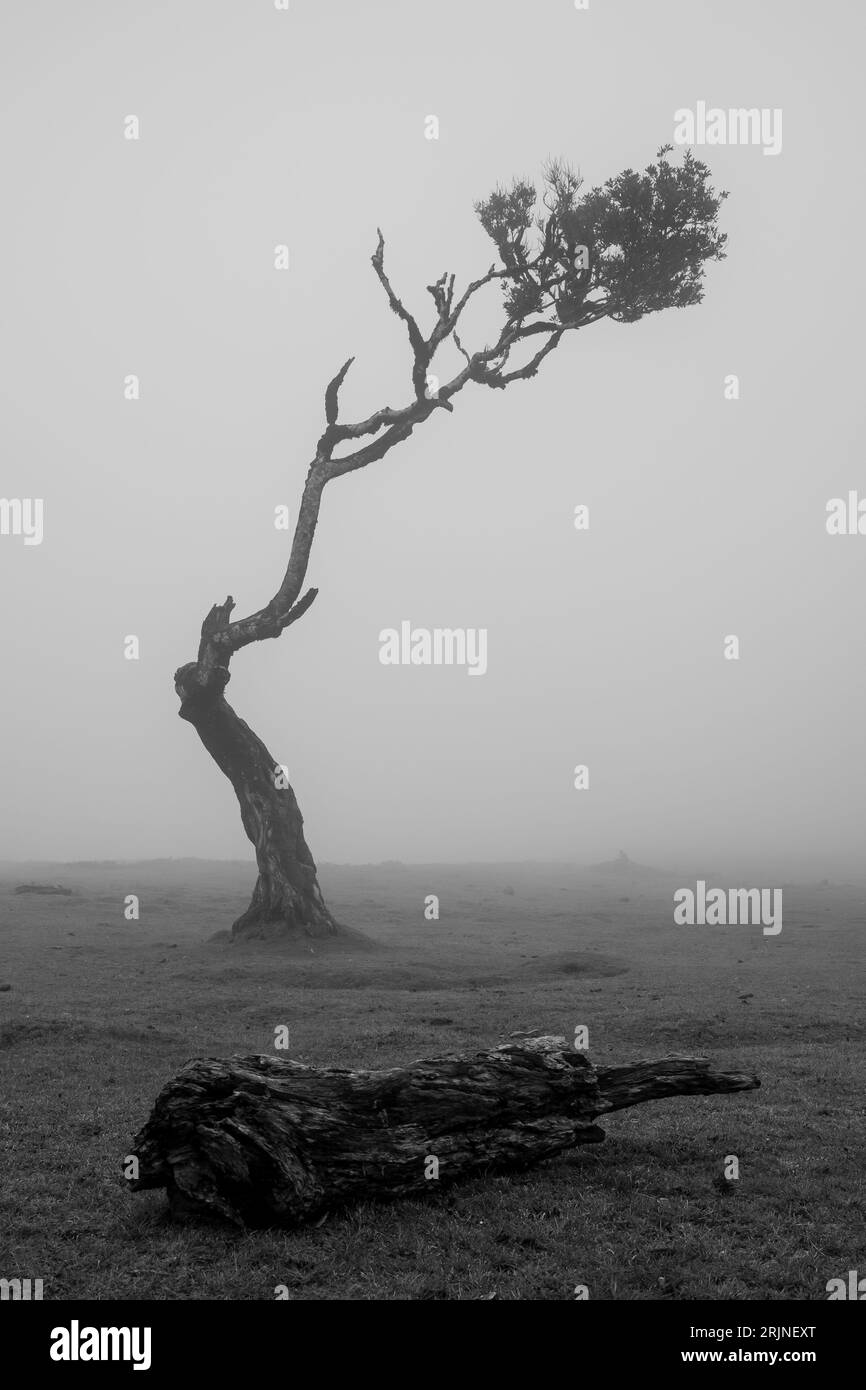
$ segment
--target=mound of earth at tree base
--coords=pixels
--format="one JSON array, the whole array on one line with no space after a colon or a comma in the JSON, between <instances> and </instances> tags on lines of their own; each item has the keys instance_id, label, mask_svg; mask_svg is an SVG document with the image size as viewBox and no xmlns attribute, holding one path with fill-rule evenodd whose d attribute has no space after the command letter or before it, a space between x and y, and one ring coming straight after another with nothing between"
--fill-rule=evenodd
<instances>
[{"instance_id":1,"label":"mound of earth at tree base","mask_svg":"<svg viewBox=\"0 0 866 1390\"><path fill-rule=\"evenodd\" d=\"M286 930L282 924L275 924L273 931L250 935L234 936L229 929L219 930L207 938L206 944L231 951L233 955L254 954L260 956L270 954L294 957L327 956L376 952L383 949L382 945L356 929L342 926L336 932L320 936L309 936L302 930Z\"/></svg>"}]
</instances>

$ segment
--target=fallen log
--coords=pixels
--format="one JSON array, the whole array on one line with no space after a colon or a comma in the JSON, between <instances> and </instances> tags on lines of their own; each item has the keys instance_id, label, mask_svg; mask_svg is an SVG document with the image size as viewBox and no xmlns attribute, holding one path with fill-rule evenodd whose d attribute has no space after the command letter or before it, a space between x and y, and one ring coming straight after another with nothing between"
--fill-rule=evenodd
<instances>
[{"instance_id":1,"label":"fallen log","mask_svg":"<svg viewBox=\"0 0 866 1390\"><path fill-rule=\"evenodd\" d=\"M525 1167L580 1144L603 1141L605 1133L592 1122L599 1116L646 1101L680 1095L718 1094L754 1089L761 1083L751 1074L713 1072L706 1058L676 1056L599 1069L561 1037L521 1035L503 1046L471 1056L446 1055L379 1072L316 1068L263 1055L191 1061L159 1094L149 1119L132 1144L138 1173L128 1181L133 1190L165 1187L173 1216L219 1216L247 1226L296 1226L339 1207L363 1200L383 1200L431 1190L431 1177L444 1182L491 1170Z\"/></svg>"}]
</instances>

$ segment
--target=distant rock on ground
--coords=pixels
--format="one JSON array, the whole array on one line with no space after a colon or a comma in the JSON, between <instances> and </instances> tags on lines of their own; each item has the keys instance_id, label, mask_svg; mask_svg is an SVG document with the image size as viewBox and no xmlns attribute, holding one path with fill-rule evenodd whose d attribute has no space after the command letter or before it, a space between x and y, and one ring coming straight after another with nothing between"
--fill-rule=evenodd
<instances>
[{"instance_id":1,"label":"distant rock on ground","mask_svg":"<svg viewBox=\"0 0 866 1390\"><path fill-rule=\"evenodd\" d=\"M59 895L72 895L73 891L60 885L36 884L25 884L17 886L14 890L16 894L34 893L38 894Z\"/></svg>"},{"instance_id":2,"label":"distant rock on ground","mask_svg":"<svg viewBox=\"0 0 866 1390\"><path fill-rule=\"evenodd\" d=\"M595 874L613 878L630 878L634 876L662 876L665 872L633 862L621 849L616 859L590 865L588 871Z\"/></svg>"},{"instance_id":3,"label":"distant rock on ground","mask_svg":"<svg viewBox=\"0 0 866 1390\"><path fill-rule=\"evenodd\" d=\"M585 872L595 876L610 879L614 885L619 884L626 886L636 880L650 879L664 881L683 877L681 872L663 868L652 867L632 861L624 851L620 850L618 856L614 859L590 865ZM703 871L700 875L708 882L720 876Z\"/></svg>"}]
</instances>

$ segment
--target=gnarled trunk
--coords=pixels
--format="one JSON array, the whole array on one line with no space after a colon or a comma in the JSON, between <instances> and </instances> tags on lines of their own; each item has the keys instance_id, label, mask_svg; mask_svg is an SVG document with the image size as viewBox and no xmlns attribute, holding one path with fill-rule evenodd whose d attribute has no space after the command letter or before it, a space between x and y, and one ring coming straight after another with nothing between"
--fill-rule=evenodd
<instances>
[{"instance_id":1,"label":"gnarled trunk","mask_svg":"<svg viewBox=\"0 0 866 1390\"><path fill-rule=\"evenodd\" d=\"M318 882L316 866L303 834L303 819L294 792L264 744L230 706L222 693L229 675L217 673L206 687L199 682L196 662L176 673L176 687L181 698L180 717L191 723L216 763L230 780L240 805L243 828L256 850L258 877L249 907L233 924L232 937L272 937L299 932L316 938L336 934L340 928L325 905Z\"/></svg>"}]
</instances>

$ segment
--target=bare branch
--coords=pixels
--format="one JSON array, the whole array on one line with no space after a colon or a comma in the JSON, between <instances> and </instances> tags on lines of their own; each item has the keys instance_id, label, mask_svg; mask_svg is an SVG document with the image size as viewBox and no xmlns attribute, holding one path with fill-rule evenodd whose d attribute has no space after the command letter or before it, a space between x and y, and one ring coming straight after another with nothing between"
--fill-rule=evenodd
<instances>
[{"instance_id":1,"label":"bare branch","mask_svg":"<svg viewBox=\"0 0 866 1390\"><path fill-rule=\"evenodd\" d=\"M348 371L355 360L354 356L348 359L328 385L325 395L325 409L326 421L328 425L336 424L338 416L338 402L339 392Z\"/></svg>"},{"instance_id":2,"label":"bare branch","mask_svg":"<svg viewBox=\"0 0 866 1390\"><path fill-rule=\"evenodd\" d=\"M429 401L424 403L426 409L416 418L408 418L401 423L394 425L376 440L351 454L339 459L331 459L328 464L328 479L343 476L381 458L396 444L409 437L417 423L431 413L437 402Z\"/></svg>"},{"instance_id":3,"label":"bare branch","mask_svg":"<svg viewBox=\"0 0 866 1390\"><path fill-rule=\"evenodd\" d=\"M318 592L317 588L311 587L280 622L280 631L297 621L309 608L317 596Z\"/></svg>"},{"instance_id":4,"label":"bare branch","mask_svg":"<svg viewBox=\"0 0 866 1390\"><path fill-rule=\"evenodd\" d=\"M428 340L431 358L437 347L454 331L465 308L475 294L482 288L494 280L512 276L514 272L508 267L498 270L494 263L483 277L470 283L457 303L444 318L440 318Z\"/></svg>"},{"instance_id":5,"label":"bare branch","mask_svg":"<svg viewBox=\"0 0 866 1390\"><path fill-rule=\"evenodd\" d=\"M469 354L464 348L456 331L456 329L453 334L454 343L457 349L465 359L467 363L471 363L471 359Z\"/></svg>"},{"instance_id":6,"label":"bare branch","mask_svg":"<svg viewBox=\"0 0 866 1390\"><path fill-rule=\"evenodd\" d=\"M220 605L213 605L202 623L197 661L206 677L210 675L212 668L216 664L213 660L212 644L216 635L226 628L235 605L232 597L228 596L224 603Z\"/></svg>"},{"instance_id":7,"label":"bare branch","mask_svg":"<svg viewBox=\"0 0 866 1390\"><path fill-rule=\"evenodd\" d=\"M526 379L535 376L541 363L547 355L553 351L559 344L563 335L567 330L565 325L552 330L549 339L544 345L523 367L504 374L494 374L498 379L486 381L488 385L503 388L515 380Z\"/></svg>"},{"instance_id":8,"label":"bare branch","mask_svg":"<svg viewBox=\"0 0 866 1390\"><path fill-rule=\"evenodd\" d=\"M434 284L426 286L429 294L433 297L437 312L438 319L440 323L447 319L452 306L455 277L453 273L449 276L446 271Z\"/></svg>"},{"instance_id":9,"label":"bare branch","mask_svg":"<svg viewBox=\"0 0 866 1390\"><path fill-rule=\"evenodd\" d=\"M204 621L198 659L200 684L208 684L217 668L227 669L232 653L254 641L277 636L306 612L316 596L317 589L310 589L298 603L298 596L305 576L318 519L322 490L327 479L323 472L324 461L317 456L309 468L300 507L287 569L278 591L266 606L244 619L228 624L228 617L234 602L228 600L222 607L225 611L225 621L219 624L214 616L219 610L215 607Z\"/></svg>"},{"instance_id":10,"label":"bare branch","mask_svg":"<svg viewBox=\"0 0 866 1390\"><path fill-rule=\"evenodd\" d=\"M403 418L408 410L414 409L417 402L413 402L412 406L396 409L389 406L385 406L363 421L351 425L347 424L335 426L329 437L332 444L345 440L361 438L365 435L375 433L384 426L394 424Z\"/></svg>"},{"instance_id":11,"label":"bare branch","mask_svg":"<svg viewBox=\"0 0 866 1390\"><path fill-rule=\"evenodd\" d=\"M386 293L391 309L406 325L414 357L412 377L417 399L423 398L426 388L426 370L432 355L414 317L409 312L395 293L384 270L384 239L381 229L377 229L378 237L377 248L371 259L377 275Z\"/></svg>"},{"instance_id":12,"label":"bare branch","mask_svg":"<svg viewBox=\"0 0 866 1390\"><path fill-rule=\"evenodd\" d=\"M298 602L286 612L280 614L275 607L273 599L266 607L250 617L234 624L215 637L216 642L230 654L255 641L279 637L284 630L300 618L309 608L318 594L318 589L310 588Z\"/></svg>"},{"instance_id":13,"label":"bare branch","mask_svg":"<svg viewBox=\"0 0 866 1390\"><path fill-rule=\"evenodd\" d=\"M544 320L521 326L518 331L517 336L520 339L541 333L549 332L561 325L552 322Z\"/></svg>"}]
</instances>

